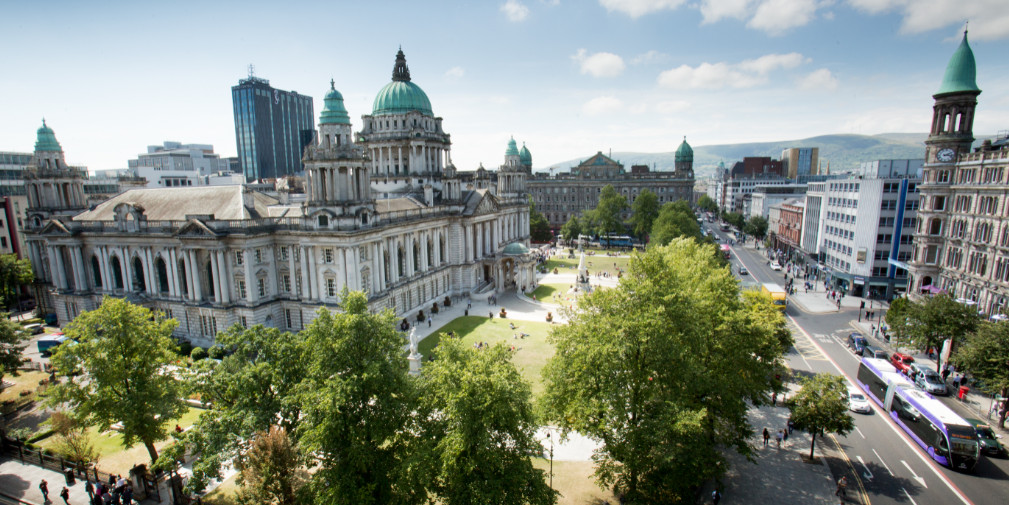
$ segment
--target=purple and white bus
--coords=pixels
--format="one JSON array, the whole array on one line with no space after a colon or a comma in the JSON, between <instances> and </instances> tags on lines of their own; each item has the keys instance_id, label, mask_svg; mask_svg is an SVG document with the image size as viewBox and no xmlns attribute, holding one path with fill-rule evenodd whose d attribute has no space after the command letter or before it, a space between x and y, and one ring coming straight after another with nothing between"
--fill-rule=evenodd
<instances>
[{"instance_id":1,"label":"purple and white bus","mask_svg":"<svg viewBox=\"0 0 1009 505\"><path fill-rule=\"evenodd\" d=\"M914 388L913 384L897 371L894 366L885 360L866 357L861 360L856 379L858 383L874 402L885 409L889 398L893 396L893 390L899 388Z\"/></svg>"}]
</instances>

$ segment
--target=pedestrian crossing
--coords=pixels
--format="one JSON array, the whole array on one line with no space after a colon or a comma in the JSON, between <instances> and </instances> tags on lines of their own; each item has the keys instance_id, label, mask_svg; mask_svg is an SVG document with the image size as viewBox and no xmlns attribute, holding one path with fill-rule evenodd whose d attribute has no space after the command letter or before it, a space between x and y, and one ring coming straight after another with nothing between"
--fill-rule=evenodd
<instances>
[{"instance_id":1,"label":"pedestrian crossing","mask_svg":"<svg viewBox=\"0 0 1009 505\"><path fill-rule=\"evenodd\" d=\"M793 336L794 342L794 347L802 356L807 361L827 361L826 357L813 342L791 319L787 319L786 325ZM829 338L825 336L824 340L821 344L830 342Z\"/></svg>"}]
</instances>

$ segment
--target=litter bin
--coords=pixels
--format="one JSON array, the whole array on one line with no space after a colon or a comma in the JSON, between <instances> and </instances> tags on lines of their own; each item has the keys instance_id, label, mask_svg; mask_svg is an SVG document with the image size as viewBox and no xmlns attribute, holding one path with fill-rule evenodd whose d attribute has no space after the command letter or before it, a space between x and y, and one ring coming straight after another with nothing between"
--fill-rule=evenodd
<instances>
[{"instance_id":1,"label":"litter bin","mask_svg":"<svg viewBox=\"0 0 1009 505\"><path fill-rule=\"evenodd\" d=\"M959 389L958 398L962 401L963 401L965 397L969 392L969 387L965 386L960 386Z\"/></svg>"},{"instance_id":2,"label":"litter bin","mask_svg":"<svg viewBox=\"0 0 1009 505\"><path fill-rule=\"evenodd\" d=\"M75 478L74 472L72 468L68 468L64 470L64 473L67 486L74 485L76 481Z\"/></svg>"}]
</instances>

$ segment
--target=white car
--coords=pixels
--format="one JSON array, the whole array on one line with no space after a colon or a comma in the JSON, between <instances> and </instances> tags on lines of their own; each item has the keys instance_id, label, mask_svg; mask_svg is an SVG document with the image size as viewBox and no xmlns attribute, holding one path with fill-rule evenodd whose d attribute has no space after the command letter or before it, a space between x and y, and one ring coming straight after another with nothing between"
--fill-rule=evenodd
<instances>
[{"instance_id":1,"label":"white car","mask_svg":"<svg viewBox=\"0 0 1009 505\"><path fill-rule=\"evenodd\" d=\"M776 262L772 262L770 265L771 269L776 271L780 271L782 269L781 265Z\"/></svg>"},{"instance_id":2,"label":"white car","mask_svg":"<svg viewBox=\"0 0 1009 505\"><path fill-rule=\"evenodd\" d=\"M849 389L848 399L849 403L849 409L852 411L867 414L871 412L871 407L868 399L861 391L854 389Z\"/></svg>"}]
</instances>

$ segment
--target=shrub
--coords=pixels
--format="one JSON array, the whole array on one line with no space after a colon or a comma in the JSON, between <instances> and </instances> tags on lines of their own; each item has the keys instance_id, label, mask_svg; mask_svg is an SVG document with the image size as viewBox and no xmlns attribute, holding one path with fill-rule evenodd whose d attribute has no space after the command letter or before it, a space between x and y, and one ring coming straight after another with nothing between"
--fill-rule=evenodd
<instances>
[{"instance_id":1,"label":"shrub","mask_svg":"<svg viewBox=\"0 0 1009 505\"><path fill-rule=\"evenodd\" d=\"M436 303L432 306L431 311L434 314L438 314L440 310L437 303Z\"/></svg>"},{"instance_id":2,"label":"shrub","mask_svg":"<svg viewBox=\"0 0 1009 505\"><path fill-rule=\"evenodd\" d=\"M196 347L192 349L190 356L194 361L198 361L204 359L208 357L208 352L201 347Z\"/></svg>"},{"instance_id":3,"label":"shrub","mask_svg":"<svg viewBox=\"0 0 1009 505\"><path fill-rule=\"evenodd\" d=\"M43 323L44 321L43 319L39 318L33 318L29 319L26 319L19 322L23 326L31 325L32 324Z\"/></svg>"},{"instance_id":4,"label":"shrub","mask_svg":"<svg viewBox=\"0 0 1009 505\"><path fill-rule=\"evenodd\" d=\"M193 349L192 345L187 341L183 341L179 343L179 349L178 353L182 356L190 356Z\"/></svg>"},{"instance_id":5,"label":"shrub","mask_svg":"<svg viewBox=\"0 0 1009 505\"><path fill-rule=\"evenodd\" d=\"M33 436L26 441L32 443L45 439L53 435L56 431L52 429L39 430L34 436Z\"/></svg>"},{"instance_id":6,"label":"shrub","mask_svg":"<svg viewBox=\"0 0 1009 505\"><path fill-rule=\"evenodd\" d=\"M207 353L210 358L218 360L222 359L225 355L225 350L220 346L214 345L208 349Z\"/></svg>"},{"instance_id":7,"label":"shrub","mask_svg":"<svg viewBox=\"0 0 1009 505\"><path fill-rule=\"evenodd\" d=\"M416 319L418 322L422 322L425 320L425 316L422 310L418 312Z\"/></svg>"}]
</instances>

